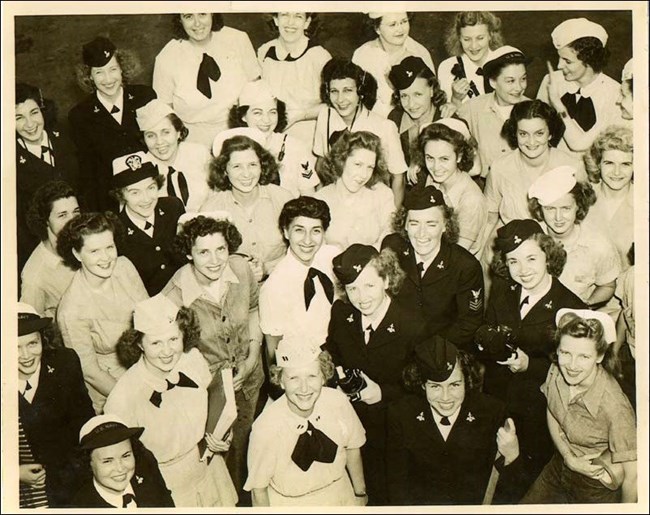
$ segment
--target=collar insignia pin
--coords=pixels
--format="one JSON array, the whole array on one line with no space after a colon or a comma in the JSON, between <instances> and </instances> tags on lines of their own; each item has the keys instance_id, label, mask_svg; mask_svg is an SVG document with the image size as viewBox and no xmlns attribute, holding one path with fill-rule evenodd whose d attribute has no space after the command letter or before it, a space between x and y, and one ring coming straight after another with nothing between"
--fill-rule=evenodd
<instances>
[{"instance_id":1,"label":"collar insignia pin","mask_svg":"<svg viewBox=\"0 0 650 515\"><path fill-rule=\"evenodd\" d=\"M466 420L471 423L472 422L476 419L475 418L471 413L472 412L468 412L468 414Z\"/></svg>"},{"instance_id":2,"label":"collar insignia pin","mask_svg":"<svg viewBox=\"0 0 650 515\"><path fill-rule=\"evenodd\" d=\"M55 369L55 368L49 365L47 365L47 370L49 374L50 374L54 373Z\"/></svg>"},{"instance_id":3,"label":"collar insignia pin","mask_svg":"<svg viewBox=\"0 0 650 515\"><path fill-rule=\"evenodd\" d=\"M21 164L25 164L26 162L26 158L25 160L24 156L20 156L20 162Z\"/></svg>"},{"instance_id":4,"label":"collar insignia pin","mask_svg":"<svg viewBox=\"0 0 650 515\"><path fill-rule=\"evenodd\" d=\"M354 321L354 318L352 314L347 318L347 320L350 324L351 323Z\"/></svg>"},{"instance_id":5,"label":"collar insignia pin","mask_svg":"<svg viewBox=\"0 0 650 515\"><path fill-rule=\"evenodd\" d=\"M393 333L395 332L395 328L393 323L391 323L389 327L387 329L388 332Z\"/></svg>"},{"instance_id":6,"label":"collar insignia pin","mask_svg":"<svg viewBox=\"0 0 650 515\"><path fill-rule=\"evenodd\" d=\"M422 412L418 415L417 415L416 419L420 421L421 422L423 422L425 420L424 416L424 412Z\"/></svg>"}]
</instances>

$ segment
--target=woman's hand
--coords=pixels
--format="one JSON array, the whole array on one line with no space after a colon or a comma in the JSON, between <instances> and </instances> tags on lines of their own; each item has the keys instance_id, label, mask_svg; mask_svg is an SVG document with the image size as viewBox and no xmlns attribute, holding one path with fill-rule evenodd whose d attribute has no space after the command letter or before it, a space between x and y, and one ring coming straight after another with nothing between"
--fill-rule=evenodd
<instances>
[{"instance_id":1,"label":"woman's hand","mask_svg":"<svg viewBox=\"0 0 650 515\"><path fill-rule=\"evenodd\" d=\"M592 460L600 456L602 453L593 453L595 454L590 454L579 457L574 456L573 454L566 456L564 461L567 467L573 471L588 477L599 480L602 475L605 471L603 467L592 464Z\"/></svg>"},{"instance_id":2,"label":"woman's hand","mask_svg":"<svg viewBox=\"0 0 650 515\"><path fill-rule=\"evenodd\" d=\"M470 89L470 82L465 78L460 78L452 82L452 101L462 102L467 95Z\"/></svg>"},{"instance_id":3,"label":"woman's hand","mask_svg":"<svg viewBox=\"0 0 650 515\"><path fill-rule=\"evenodd\" d=\"M514 422L511 418L508 418L503 427L499 428L497 432L497 436L496 440L499 453L505 458L505 465L508 465L517 459L520 453L518 439Z\"/></svg>"},{"instance_id":4,"label":"woman's hand","mask_svg":"<svg viewBox=\"0 0 650 515\"><path fill-rule=\"evenodd\" d=\"M263 261L259 258L254 256L250 258L248 262L252 272L257 282L259 282L262 280L264 273Z\"/></svg>"},{"instance_id":5,"label":"woman's hand","mask_svg":"<svg viewBox=\"0 0 650 515\"><path fill-rule=\"evenodd\" d=\"M214 453L224 453L228 451L230 447L232 440L232 430L229 430L224 440L220 440L216 439L213 435L209 433L205 433L205 437L208 448Z\"/></svg>"},{"instance_id":6,"label":"woman's hand","mask_svg":"<svg viewBox=\"0 0 650 515\"><path fill-rule=\"evenodd\" d=\"M549 102L554 109L559 112L564 112L567 110L562 102L559 87L560 85L558 81L553 78L554 71L551 63L547 60L547 67L549 80L548 81L548 92Z\"/></svg>"},{"instance_id":7,"label":"woman's hand","mask_svg":"<svg viewBox=\"0 0 650 515\"><path fill-rule=\"evenodd\" d=\"M236 373L233 378L234 391L240 391L251 372L253 367L248 363L248 360L244 360L244 361L238 364L236 368Z\"/></svg>"},{"instance_id":8,"label":"woman's hand","mask_svg":"<svg viewBox=\"0 0 650 515\"><path fill-rule=\"evenodd\" d=\"M382 397L381 387L375 382L370 379L362 370L361 374L365 381L367 386L362 390L360 392L360 400L365 403L369 405L375 404L381 401Z\"/></svg>"},{"instance_id":9,"label":"woman's hand","mask_svg":"<svg viewBox=\"0 0 650 515\"><path fill-rule=\"evenodd\" d=\"M516 373L525 372L528 368L529 362L529 358L527 354L519 348L517 349L513 356L512 356L505 361L497 361L498 364L502 365L507 366L511 372Z\"/></svg>"},{"instance_id":10,"label":"woman's hand","mask_svg":"<svg viewBox=\"0 0 650 515\"><path fill-rule=\"evenodd\" d=\"M408 167L407 172L407 180L410 184L415 185L417 184L417 175L420 171L420 167L413 163Z\"/></svg>"},{"instance_id":11,"label":"woman's hand","mask_svg":"<svg viewBox=\"0 0 650 515\"><path fill-rule=\"evenodd\" d=\"M46 476L45 468L40 464L24 464L19 466L19 481L33 488L41 488L45 486Z\"/></svg>"}]
</instances>

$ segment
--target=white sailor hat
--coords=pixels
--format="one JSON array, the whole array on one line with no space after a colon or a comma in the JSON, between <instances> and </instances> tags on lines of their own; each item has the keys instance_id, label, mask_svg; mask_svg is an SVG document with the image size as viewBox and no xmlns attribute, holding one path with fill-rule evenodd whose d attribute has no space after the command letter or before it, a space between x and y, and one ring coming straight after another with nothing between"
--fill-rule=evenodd
<instances>
[{"instance_id":1,"label":"white sailor hat","mask_svg":"<svg viewBox=\"0 0 650 515\"><path fill-rule=\"evenodd\" d=\"M576 40L585 37L593 37L599 39L603 46L606 46L608 39L608 35L605 29L600 25L585 18L572 18L561 23L552 31L551 36L554 45L556 49L562 48Z\"/></svg>"}]
</instances>

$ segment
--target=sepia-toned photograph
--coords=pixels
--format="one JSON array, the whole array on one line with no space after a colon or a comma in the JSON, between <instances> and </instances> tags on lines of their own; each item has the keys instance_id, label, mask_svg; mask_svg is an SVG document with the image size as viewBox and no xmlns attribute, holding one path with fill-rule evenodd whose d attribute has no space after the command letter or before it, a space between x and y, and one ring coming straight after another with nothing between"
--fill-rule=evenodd
<instances>
[{"instance_id":1,"label":"sepia-toned photograph","mask_svg":"<svg viewBox=\"0 0 650 515\"><path fill-rule=\"evenodd\" d=\"M2 511L210 511L498 513L648 512L648 4L644 2L136 2L12 2L2 4Z\"/></svg>"}]
</instances>

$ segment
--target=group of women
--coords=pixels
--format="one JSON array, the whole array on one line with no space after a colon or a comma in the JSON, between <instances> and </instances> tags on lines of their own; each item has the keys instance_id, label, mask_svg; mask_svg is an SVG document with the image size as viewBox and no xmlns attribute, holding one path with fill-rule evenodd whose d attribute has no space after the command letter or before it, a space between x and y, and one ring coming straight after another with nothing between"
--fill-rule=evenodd
<instances>
[{"instance_id":1,"label":"group of women","mask_svg":"<svg viewBox=\"0 0 650 515\"><path fill-rule=\"evenodd\" d=\"M255 51L246 33L226 26L218 13L170 14L174 37L155 58L152 86L129 84L139 66L135 55L101 36L84 45L77 78L91 94L69 112L69 127L77 153L65 150L66 134L51 122L40 89L17 83L16 111L19 267L19 402L21 507L156 506L156 496L142 487L144 481L160 490L160 506L242 506L249 491L254 506L636 502L635 348L634 335L632 63L624 65L621 84L602 73L608 55L606 29L584 18L565 20L550 35L560 62L543 80L536 99L526 98L528 55L504 42L500 18L489 12L458 12L446 42L451 55L436 71L429 50L408 35L413 13L366 13L371 38L349 58L333 57L313 40L319 17L314 13L272 13L267 20L277 37ZM237 416L228 431L212 433L225 399L236 404Z\"/></svg>"}]
</instances>

